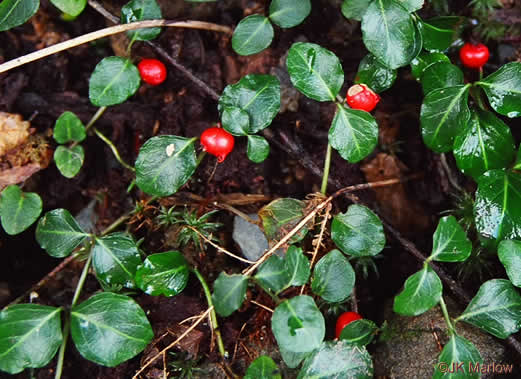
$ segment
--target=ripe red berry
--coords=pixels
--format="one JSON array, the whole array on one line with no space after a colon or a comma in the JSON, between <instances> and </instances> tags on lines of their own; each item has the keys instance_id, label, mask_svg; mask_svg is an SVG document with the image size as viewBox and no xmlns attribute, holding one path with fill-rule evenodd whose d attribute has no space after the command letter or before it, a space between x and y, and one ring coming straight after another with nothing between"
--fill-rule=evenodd
<instances>
[{"instance_id":1,"label":"ripe red berry","mask_svg":"<svg viewBox=\"0 0 521 379\"><path fill-rule=\"evenodd\" d=\"M346 100L349 106L354 109L363 110L368 112L372 111L380 100L380 97L374 92L365 84L355 84L349 88L346 96Z\"/></svg>"},{"instance_id":2,"label":"ripe red berry","mask_svg":"<svg viewBox=\"0 0 521 379\"><path fill-rule=\"evenodd\" d=\"M355 312L343 312L338 318L336 323L335 334L335 335L337 339L339 338L342 331L347 325L356 320L362 319L361 315Z\"/></svg>"},{"instance_id":3,"label":"ripe red berry","mask_svg":"<svg viewBox=\"0 0 521 379\"><path fill-rule=\"evenodd\" d=\"M147 83L151 85L158 85L165 81L167 75L167 71L165 65L160 61L156 59L143 59L138 65L138 69L142 80Z\"/></svg>"},{"instance_id":4,"label":"ripe red berry","mask_svg":"<svg viewBox=\"0 0 521 379\"><path fill-rule=\"evenodd\" d=\"M234 138L232 135L222 128L216 127L212 127L205 130L201 135L200 140L204 150L210 154L216 156L219 163L223 162L227 155L233 150L234 146Z\"/></svg>"},{"instance_id":5,"label":"ripe red berry","mask_svg":"<svg viewBox=\"0 0 521 379\"><path fill-rule=\"evenodd\" d=\"M480 43L476 45L469 43L465 43L461 49L459 53L461 61L463 65L469 68L473 68L478 69L482 67L489 59L489 49L485 45Z\"/></svg>"}]
</instances>

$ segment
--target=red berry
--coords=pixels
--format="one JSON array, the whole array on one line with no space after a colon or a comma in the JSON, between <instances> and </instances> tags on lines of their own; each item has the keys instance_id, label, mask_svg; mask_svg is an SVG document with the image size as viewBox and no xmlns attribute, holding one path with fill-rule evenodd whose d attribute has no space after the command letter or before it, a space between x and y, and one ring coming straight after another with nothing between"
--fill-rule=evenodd
<instances>
[{"instance_id":1,"label":"red berry","mask_svg":"<svg viewBox=\"0 0 521 379\"><path fill-rule=\"evenodd\" d=\"M144 59L138 64L138 68L141 77L143 81L151 85L158 85L165 81L167 74L166 68L164 64L160 61L156 59Z\"/></svg>"},{"instance_id":2,"label":"red berry","mask_svg":"<svg viewBox=\"0 0 521 379\"><path fill-rule=\"evenodd\" d=\"M482 67L489 59L489 49L485 45L480 43L476 45L469 43L465 43L461 49L459 53L461 61L463 65L469 68L473 68L478 69Z\"/></svg>"},{"instance_id":3,"label":"red berry","mask_svg":"<svg viewBox=\"0 0 521 379\"><path fill-rule=\"evenodd\" d=\"M365 84L355 84L349 88L346 96L346 100L348 104L351 108L365 111L369 112L372 111L380 100L380 97L374 92Z\"/></svg>"},{"instance_id":4,"label":"red berry","mask_svg":"<svg viewBox=\"0 0 521 379\"><path fill-rule=\"evenodd\" d=\"M339 338L342 331L347 325L356 320L362 319L362 318L358 313L354 312L343 312L339 317L336 322L335 335L337 339Z\"/></svg>"},{"instance_id":5,"label":"red berry","mask_svg":"<svg viewBox=\"0 0 521 379\"><path fill-rule=\"evenodd\" d=\"M223 162L227 155L233 150L234 146L234 138L232 135L222 128L216 127L212 127L205 130L201 135L200 140L204 150L210 154L216 156L219 163Z\"/></svg>"}]
</instances>

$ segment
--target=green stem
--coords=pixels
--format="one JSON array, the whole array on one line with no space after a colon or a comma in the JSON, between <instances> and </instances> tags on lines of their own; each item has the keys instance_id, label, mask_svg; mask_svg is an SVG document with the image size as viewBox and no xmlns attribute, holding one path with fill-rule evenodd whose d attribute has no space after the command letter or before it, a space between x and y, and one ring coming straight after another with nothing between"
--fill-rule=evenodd
<instances>
[{"instance_id":1,"label":"green stem","mask_svg":"<svg viewBox=\"0 0 521 379\"><path fill-rule=\"evenodd\" d=\"M484 102L483 101L482 97L482 93L480 89L475 86L469 90L472 97L476 102L481 110L486 110L486 107Z\"/></svg>"},{"instance_id":2,"label":"green stem","mask_svg":"<svg viewBox=\"0 0 521 379\"><path fill-rule=\"evenodd\" d=\"M479 80L480 82L483 78L483 69L482 65L479 69Z\"/></svg>"},{"instance_id":3,"label":"green stem","mask_svg":"<svg viewBox=\"0 0 521 379\"><path fill-rule=\"evenodd\" d=\"M259 280L258 280L254 277L250 277L257 285L260 288L267 294L271 297L272 301L277 305L281 303L281 299L275 294L264 286L262 286Z\"/></svg>"},{"instance_id":4,"label":"green stem","mask_svg":"<svg viewBox=\"0 0 521 379\"><path fill-rule=\"evenodd\" d=\"M94 128L94 133L101 139L109 146L118 162L124 167L133 172L135 172L135 168L131 166L124 162L119 153L119 152L115 146L110 139L109 139L104 135L96 128Z\"/></svg>"},{"instance_id":5,"label":"green stem","mask_svg":"<svg viewBox=\"0 0 521 379\"><path fill-rule=\"evenodd\" d=\"M331 144L329 143L328 142L327 148L324 166L322 181L321 190L321 194L325 195L327 190L328 180L331 162L332 148Z\"/></svg>"},{"instance_id":6,"label":"green stem","mask_svg":"<svg viewBox=\"0 0 521 379\"><path fill-rule=\"evenodd\" d=\"M195 268L193 268L192 271L196 276L200 282L206 297L208 305L212 309L210 313L211 325L215 333L219 351L222 358L225 359L228 357L228 353L225 350L221 335L218 324L217 318L213 304L210 290L204 278L200 272Z\"/></svg>"},{"instance_id":7,"label":"green stem","mask_svg":"<svg viewBox=\"0 0 521 379\"><path fill-rule=\"evenodd\" d=\"M201 151L198 156L197 159L196 164L196 166L197 168L202 161L206 155L206 151Z\"/></svg>"},{"instance_id":8,"label":"green stem","mask_svg":"<svg viewBox=\"0 0 521 379\"><path fill-rule=\"evenodd\" d=\"M451 336L455 334L455 329L450 319L447 308L442 296L441 298L440 296L440 301L439 303L448 328L449 333Z\"/></svg>"},{"instance_id":9,"label":"green stem","mask_svg":"<svg viewBox=\"0 0 521 379\"><path fill-rule=\"evenodd\" d=\"M138 32L134 32L132 37L131 41L130 41L126 51L127 56L130 57L131 53L131 50L134 43L135 42L138 35Z\"/></svg>"},{"instance_id":10,"label":"green stem","mask_svg":"<svg viewBox=\"0 0 521 379\"><path fill-rule=\"evenodd\" d=\"M85 127L86 131L88 131L103 114L107 108L106 106L102 106L104 107L100 107Z\"/></svg>"}]
</instances>

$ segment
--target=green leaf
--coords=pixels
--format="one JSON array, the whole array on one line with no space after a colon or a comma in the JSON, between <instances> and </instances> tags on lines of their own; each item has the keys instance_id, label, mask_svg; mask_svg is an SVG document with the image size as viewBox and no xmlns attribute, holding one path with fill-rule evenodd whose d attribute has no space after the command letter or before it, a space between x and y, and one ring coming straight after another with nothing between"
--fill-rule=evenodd
<instances>
[{"instance_id":1,"label":"green leaf","mask_svg":"<svg viewBox=\"0 0 521 379\"><path fill-rule=\"evenodd\" d=\"M250 160L256 163L262 162L268 157L270 149L269 143L264 137L255 135L248 135L247 151L247 155Z\"/></svg>"},{"instance_id":2,"label":"green leaf","mask_svg":"<svg viewBox=\"0 0 521 379\"><path fill-rule=\"evenodd\" d=\"M436 152L447 152L453 150L454 139L463 129L466 125L470 117L470 112L467 101L470 84L437 89L428 93L423 102L421 109L420 119L423 139L426 145Z\"/></svg>"},{"instance_id":3,"label":"green leaf","mask_svg":"<svg viewBox=\"0 0 521 379\"><path fill-rule=\"evenodd\" d=\"M318 45L311 43L298 42L293 44L289 50L286 63L292 84L301 92L309 98L319 101L335 101L344 81L344 73L339 59L334 53Z\"/></svg>"},{"instance_id":4,"label":"green leaf","mask_svg":"<svg viewBox=\"0 0 521 379\"><path fill-rule=\"evenodd\" d=\"M504 339L519 330L521 326L521 297L511 282L505 279L494 279L483 283L475 296L462 314L456 320L461 320L478 327L499 338Z\"/></svg>"},{"instance_id":5,"label":"green leaf","mask_svg":"<svg viewBox=\"0 0 521 379\"><path fill-rule=\"evenodd\" d=\"M64 209L56 209L46 213L38 222L36 230L36 239L40 246L50 255L57 258L62 258L67 256L78 246L82 243L89 234L85 233L81 228L76 221L68 211Z\"/></svg>"},{"instance_id":6,"label":"green leaf","mask_svg":"<svg viewBox=\"0 0 521 379\"><path fill-rule=\"evenodd\" d=\"M341 7L341 11L345 18L350 19L354 19L361 22L363 16L372 0L344 0Z\"/></svg>"},{"instance_id":7,"label":"green leaf","mask_svg":"<svg viewBox=\"0 0 521 379\"><path fill-rule=\"evenodd\" d=\"M288 249L284 258L286 269L289 274L289 285L294 286L298 286L306 284L309 278L310 274L310 266L308 258L304 255L302 249L298 247L291 245Z\"/></svg>"},{"instance_id":8,"label":"green leaf","mask_svg":"<svg viewBox=\"0 0 521 379\"><path fill-rule=\"evenodd\" d=\"M498 255L499 259L505 268L507 273L508 277L514 286L521 287L521 241L511 240L504 240L499 244L498 249Z\"/></svg>"},{"instance_id":9,"label":"green leaf","mask_svg":"<svg viewBox=\"0 0 521 379\"><path fill-rule=\"evenodd\" d=\"M396 2L400 4L411 13L416 11L422 8L424 4L424 0L396 0Z\"/></svg>"},{"instance_id":10,"label":"green leaf","mask_svg":"<svg viewBox=\"0 0 521 379\"><path fill-rule=\"evenodd\" d=\"M391 69L395 69L409 64L419 52L417 44L417 40L421 38L421 35L408 11L397 0L376 0L371 2L362 18L362 23L361 25L364 43L367 49L374 55L385 65Z\"/></svg>"},{"instance_id":11,"label":"green leaf","mask_svg":"<svg viewBox=\"0 0 521 379\"><path fill-rule=\"evenodd\" d=\"M83 141L86 137L86 133L85 128L83 124L79 118L72 112L67 111L62 113L58 119L57 119L54 127L53 136L57 143L64 144L70 142L79 142Z\"/></svg>"},{"instance_id":12,"label":"green leaf","mask_svg":"<svg viewBox=\"0 0 521 379\"><path fill-rule=\"evenodd\" d=\"M82 13L86 5L87 0L50 0L52 4L58 8L59 10L68 15L75 17Z\"/></svg>"},{"instance_id":13,"label":"green leaf","mask_svg":"<svg viewBox=\"0 0 521 379\"><path fill-rule=\"evenodd\" d=\"M304 202L296 199L288 198L280 198L271 202L259 210L258 214L262 221L265 234L269 240L279 240L301 221L304 216L304 212L306 205ZM296 233L290 241L290 243L295 243L304 238L308 231L307 227L303 227L300 231Z\"/></svg>"},{"instance_id":14,"label":"green leaf","mask_svg":"<svg viewBox=\"0 0 521 379\"><path fill-rule=\"evenodd\" d=\"M459 169L464 173L476 179L488 170L503 168L510 164L514 158L515 154L515 148L514 141L509 127L491 112L479 110L476 110L471 113L471 117L465 128L456 138L454 144L454 155Z\"/></svg>"},{"instance_id":15,"label":"green leaf","mask_svg":"<svg viewBox=\"0 0 521 379\"><path fill-rule=\"evenodd\" d=\"M326 341L310 356L306 359L300 372L297 379L314 378L345 378L368 379L373 378L373 363L370 355L364 347L357 346L345 341Z\"/></svg>"},{"instance_id":16,"label":"green leaf","mask_svg":"<svg viewBox=\"0 0 521 379\"><path fill-rule=\"evenodd\" d=\"M446 51L452 44L457 37L460 29L464 22L464 18L456 16L449 16L447 17L436 17L425 21L421 21L421 29L423 40L423 48L432 52L439 52Z\"/></svg>"},{"instance_id":17,"label":"green leaf","mask_svg":"<svg viewBox=\"0 0 521 379\"><path fill-rule=\"evenodd\" d=\"M283 259L276 255L271 255L258 269L255 278L261 287L266 290L278 294L289 286L290 276Z\"/></svg>"},{"instance_id":18,"label":"green leaf","mask_svg":"<svg viewBox=\"0 0 521 379\"><path fill-rule=\"evenodd\" d=\"M300 353L291 352L284 349L279 346L279 350L282 358L285 364L290 368L296 368L305 358L311 354L310 352Z\"/></svg>"},{"instance_id":19,"label":"green leaf","mask_svg":"<svg viewBox=\"0 0 521 379\"><path fill-rule=\"evenodd\" d=\"M495 111L502 115L512 118L521 116L521 62L512 62L504 65L498 70L484 79L475 83L483 88L489 100L490 104Z\"/></svg>"},{"instance_id":20,"label":"green leaf","mask_svg":"<svg viewBox=\"0 0 521 379\"><path fill-rule=\"evenodd\" d=\"M54 159L57 167L60 172L64 177L68 178L72 178L77 175L81 168L83 164L84 160L84 151L82 145L77 145L71 148L63 146L58 146L54 153Z\"/></svg>"},{"instance_id":21,"label":"green leaf","mask_svg":"<svg viewBox=\"0 0 521 379\"><path fill-rule=\"evenodd\" d=\"M423 52L420 54L411 61L411 73L415 79L419 80L424 71L431 65L440 62L445 62L450 63L450 59L445 55L441 53L435 53Z\"/></svg>"},{"instance_id":22,"label":"green leaf","mask_svg":"<svg viewBox=\"0 0 521 379\"><path fill-rule=\"evenodd\" d=\"M358 162L370 154L376 146L378 141L378 126L375 119L370 113L360 110L352 109L337 103L337 111L334 117L328 134L329 142L334 149L338 151L342 158L352 163Z\"/></svg>"},{"instance_id":23,"label":"green leaf","mask_svg":"<svg viewBox=\"0 0 521 379\"><path fill-rule=\"evenodd\" d=\"M232 48L237 54L245 56L256 54L268 47L272 42L274 35L274 31L269 19L259 14L254 14L242 19L236 27L232 37Z\"/></svg>"},{"instance_id":24,"label":"green leaf","mask_svg":"<svg viewBox=\"0 0 521 379\"><path fill-rule=\"evenodd\" d=\"M40 197L37 193L28 193L22 192L18 186L14 185L10 185L1 192L0 199L0 213L1 223L3 228L7 234L12 235L18 234L24 231L36 221L40 215L42 210L42 201Z\"/></svg>"},{"instance_id":25,"label":"green leaf","mask_svg":"<svg viewBox=\"0 0 521 379\"><path fill-rule=\"evenodd\" d=\"M161 10L156 0L131 0L121 8L121 24L129 23L146 20L162 19L162 15ZM131 40L146 41L156 38L161 33L161 28L156 27L154 28L146 28L128 31L127 34Z\"/></svg>"},{"instance_id":26,"label":"green leaf","mask_svg":"<svg viewBox=\"0 0 521 379\"><path fill-rule=\"evenodd\" d=\"M306 295L300 295L284 301L277 306L272 316L271 323L272 330L275 337L280 348L290 352L299 353L305 353L310 352L319 347L323 340L325 335L325 322L322 314L311 297Z\"/></svg>"},{"instance_id":27,"label":"green leaf","mask_svg":"<svg viewBox=\"0 0 521 379\"><path fill-rule=\"evenodd\" d=\"M221 316L226 317L233 313L236 310L240 308L245 298L248 281L248 279L245 275L235 274L229 275L222 271L214 283L214 291L212 298L216 312Z\"/></svg>"},{"instance_id":28,"label":"green leaf","mask_svg":"<svg viewBox=\"0 0 521 379\"><path fill-rule=\"evenodd\" d=\"M355 204L350 206L345 214L339 213L333 219L331 227L331 237L336 246L345 253L356 257L369 256L375 256L383 250L386 241L382 223L378 217L368 208L364 206Z\"/></svg>"},{"instance_id":29,"label":"green leaf","mask_svg":"<svg viewBox=\"0 0 521 379\"><path fill-rule=\"evenodd\" d=\"M188 282L189 272L189 267L183 255L176 251L168 251L170 252L158 253L149 255L136 271L135 280L138 287L148 294L154 296L162 295L167 296L174 296L182 292Z\"/></svg>"},{"instance_id":30,"label":"green leaf","mask_svg":"<svg viewBox=\"0 0 521 379\"><path fill-rule=\"evenodd\" d=\"M62 309L48 306L33 304L20 304L7 307L0 314L0 370L12 374L20 373L26 368L38 368L46 366L53 358L62 342L62 336L60 314Z\"/></svg>"},{"instance_id":31,"label":"green leaf","mask_svg":"<svg viewBox=\"0 0 521 379\"><path fill-rule=\"evenodd\" d=\"M355 79L355 83L360 84L365 84L377 93L384 91L392 86L397 76L397 71L393 69L388 68L378 61L374 55L368 53L362 60L359 65L357 74Z\"/></svg>"},{"instance_id":32,"label":"green leaf","mask_svg":"<svg viewBox=\"0 0 521 379\"><path fill-rule=\"evenodd\" d=\"M103 366L114 367L132 358L144 350L154 337L153 330L142 308L130 297L107 292L94 295L84 302L72 308L71 313L71 335L77 349L84 358Z\"/></svg>"},{"instance_id":33,"label":"green leaf","mask_svg":"<svg viewBox=\"0 0 521 379\"><path fill-rule=\"evenodd\" d=\"M283 28L291 28L300 24L306 19L311 11L311 0L272 0L269 9L269 17L272 22Z\"/></svg>"},{"instance_id":34,"label":"green leaf","mask_svg":"<svg viewBox=\"0 0 521 379\"><path fill-rule=\"evenodd\" d=\"M332 250L318 261L314 269L314 276L311 285L312 291L326 301L330 303L338 303L343 301L348 298L351 293L355 283L355 274L351 265L341 252L337 250Z\"/></svg>"},{"instance_id":35,"label":"green leaf","mask_svg":"<svg viewBox=\"0 0 521 379\"><path fill-rule=\"evenodd\" d=\"M513 167L514 170L521 170L521 143L518 149L518 153L517 151L515 163Z\"/></svg>"},{"instance_id":36,"label":"green leaf","mask_svg":"<svg viewBox=\"0 0 521 379\"><path fill-rule=\"evenodd\" d=\"M218 109L221 115L223 126L226 130L235 135L241 135L254 134L264 129L269 126L280 109L280 82L275 76L269 75L251 74L243 77L240 81L225 88L219 100ZM249 119L247 124L244 113L248 115Z\"/></svg>"},{"instance_id":37,"label":"green leaf","mask_svg":"<svg viewBox=\"0 0 521 379\"><path fill-rule=\"evenodd\" d=\"M444 216L440 219L436 230L433 236L433 246L431 255L428 259L445 262L461 262L466 260L470 256L472 249L472 244L465 232L454 216Z\"/></svg>"},{"instance_id":38,"label":"green leaf","mask_svg":"<svg viewBox=\"0 0 521 379\"><path fill-rule=\"evenodd\" d=\"M464 338L454 334L445 346L439 358L439 364L435 365L435 372L432 379L477 379L481 377L479 369L475 370L473 368L482 364L483 360L479 352L473 344ZM440 367L446 368L442 373Z\"/></svg>"},{"instance_id":39,"label":"green leaf","mask_svg":"<svg viewBox=\"0 0 521 379\"><path fill-rule=\"evenodd\" d=\"M152 138L145 142L141 148L135 163L136 173L136 183L139 188L146 193L151 195L164 197L174 193L187 182L194 172L197 166L194 144L196 138L187 138L168 135L165 135Z\"/></svg>"},{"instance_id":40,"label":"green leaf","mask_svg":"<svg viewBox=\"0 0 521 379\"><path fill-rule=\"evenodd\" d=\"M40 4L39 0L3 0L0 4L0 32L10 29L23 24L31 17L35 14L38 9Z\"/></svg>"},{"instance_id":41,"label":"green leaf","mask_svg":"<svg viewBox=\"0 0 521 379\"><path fill-rule=\"evenodd\" d=\"M244 379L282 379L278 368L274 361L268 356L260 356L251 363L246 372Z\"/></svg>"},{"instance_id":42,"label":"green leaf","mask_svg":"<svg viewBox=\"0 0 521 379\"><path fill-rule=\"evenodd\" d=\"M136 66L128 59L113 56L105 58L95 67L94 71L89 80L89 98L92 104L96 106L109 106L119 104L124 102L138 90L141 81L139 72Z\"/></svg>"},{"instance_id":43,"label":"green leaf","mask_svg":"<svg viewBox=\"0 0 521 379\"><path fill-rule=\"evenodd\" d=\"M427 263L420 271L412 275L406 280L403 291L395 297L393 309L396 313L407 316L417 316L427 311L436 305L440 300L442 293L442 284L440 278Z\"/></svg>"},{"instance_id":44,"label":"green leaf","mask_svg":"<svg viewBox=\"0 0 521 379\"><path fill-rule=\"evenodd\" d=\"M364 346L368 345L372 341L376 334L379 328L373 321L366 319L360 319L352 322L347 325L343 328L339 337L340 340L344 340L352 344L360 346Z\"/></svg>"},{"instance_id":45,"label":"green leaf","mask_svg":"<svg viewBox=\"0 0 521 379\"><path fill-rule=\"evenodd\" d=\"M423 88L423 93L426 94L436 89L442 89L447 87L451 87L464 84L464 79L463 72L456 66L446 62L437 62L426 68L423 73L420 80Z\"/></svg>"},{"instance_id":46,"label":"green leaf","mask_svg":"<svg viewBox=\"0 0 521 379\"><path fill-rule=\"evenodd\" d=\"M117 232L101 237L96 237L94 246L92 250L93 259L92 261L96 276L99 280L108 286L119 285L129 288L135 288L134 278L138 267L142 262L137 245L131 236L126 233Z\"/></svg>"},{"instance_id":47,"label":"green leaf","mask_svg":"<svg viewBox=\"0 0 521 379\"><path fill-rule=\"evenodd\" d=\"M483 237L496 239L498 241L504 239L512 239L521 238L521 193L519 189L521 188L521 175L511 172L506 172L502 170L490 170L483 175L477 180L478 184L478 189L476 193L474 208L474 214L477 230Z\"/></svg>"}]
</instances>

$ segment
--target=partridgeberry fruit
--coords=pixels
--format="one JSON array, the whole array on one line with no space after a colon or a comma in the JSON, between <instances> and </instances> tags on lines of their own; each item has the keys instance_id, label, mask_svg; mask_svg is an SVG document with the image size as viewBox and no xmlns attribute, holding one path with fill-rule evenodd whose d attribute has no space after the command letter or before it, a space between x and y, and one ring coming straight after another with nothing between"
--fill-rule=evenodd
<instances>
[{"instance_id":1,"label":"partridgeberry fruit","mask_svg":"<svg viewBox=\"0 0 521 379\"><path fill-rule=\"evenodd\" d=\"M483 44L477 44L465 43L459 52L460 58L463 65L469 68L479 69L488 61L489 57L489 49Z\"/></svg>"},{"instance_id":2,"label":"partridgeberry fruit","mask_svg":"<svg viewBox=\"0 0 521 379\"><path fill-rule=\"evenodd\" d=\"M362 319L362 316L355 312L343 312L338 318L336 324L335 332L335 336L338 340L342 331L347 325L356 320Z\"/></svg>"},{"instance_id":3,"label":"partridgeberry fruit","mask_svg":"<svg viewBox=\"0 0 521 379\"><path fill-rule=\"evenodd\" d=\"M346 100L349 106L353 109L363 110L368 112L372 111L380 100L380 97L374 92L365 84L357 84L350 87L348 91L346 96Z\"/></svg>"},{"instance_id":4,"label":"partridgeberry fruit","mask_svg":"<svg viewBox=\"0 0 521 379\"><path fill-rule=\"evenodd\" d=\"M210 154L216 156L219 163L223 162L229 153L233 150L234 146L234 137L224 129L219 127L212 127L205 130L201 135L200 140L204 150Z\"/></svg>"},{"instance_id":5,"label":"partridgeberry fruit","mask_svg":"<svg viewBox=\"0 0 521 379\"><path fill-rule=\"evenodd\" d=\"M158 85L164 82L167 75L167 71L165 65L160 61L156 59L143 59L138 65L138 69L142 80L147 83L151 85Z\"/></svg>"}]
</instances>

